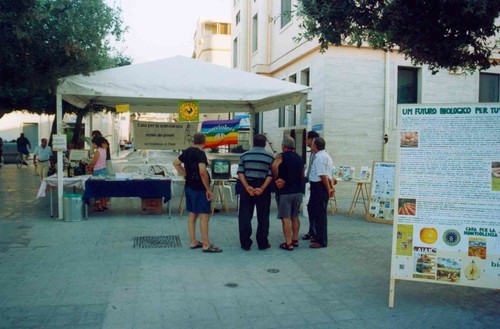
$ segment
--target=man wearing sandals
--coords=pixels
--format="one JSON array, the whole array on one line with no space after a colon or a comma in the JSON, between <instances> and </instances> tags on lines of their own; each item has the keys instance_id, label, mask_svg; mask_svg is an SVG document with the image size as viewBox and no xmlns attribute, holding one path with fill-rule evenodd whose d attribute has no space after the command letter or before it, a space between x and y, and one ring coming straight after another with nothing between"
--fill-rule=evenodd
<instances>
[{"instance_id":1,"label":"man wearing sandals","mask_svg":"<svg viewBox=\"0 0 500 329\"><path fill-rule=\"evenodd\" d=\"M277 188L276 193L278 200L278 216L282 221L282 225L285 241L278 246L282 249L292 251L294 247L298 247L298 236L300 227L299 212L303 197L304 163L303 159L295 152L295 142L293 138L289 136L285 136L282 143L282 148L283 152L277 155L272 165L272 172Z\"/></svg>"},{"instance_id":2,"label":"man wearing sandals","mask_svg":"<svg viewBox=\"0 0 500 329\"><path fill-rule=\"evenodd\" d=\"M222 252L222 249L212 245L209 239L209 223L211 208L212 193L210 187L210 177L207 170L208 162L207 156L203 150L206 140L204 133L196 133L193 137L193 141L194 145L186 149L182 153L173 163L178 172L186 178L185 187L186 210L189 214L188 221L188 230L191 244L189 248L194 249L202 248L203 252L215 253ZM200 228L202 243L196 238L196 222L199 215L200 219Z\"/></svg>"},{"instance_id":3,"label":"man wearing sandals","mask_svg":"<svg viewBox=\"0 0 500 329\"><path fill-rule=\"evenodd\" d=\"M322 248L327 247L328 242L327 221L327 208L329 198L334 196L335 190L333 186L335 183L331 175L333 167L333 162L331 158L325 150L325 143L324 139L320 137L315 137L312 142L312 151L315 155L311 168L309 179L311 193L308 206L310 217L314 218L316 233L316 237L311 242L310 248Z\"/></svg>"}]
</instances>

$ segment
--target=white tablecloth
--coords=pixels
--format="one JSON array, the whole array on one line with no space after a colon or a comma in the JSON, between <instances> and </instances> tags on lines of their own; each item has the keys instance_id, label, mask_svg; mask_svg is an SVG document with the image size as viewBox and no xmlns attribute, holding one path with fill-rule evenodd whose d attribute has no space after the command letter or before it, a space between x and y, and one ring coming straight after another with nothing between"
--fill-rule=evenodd
<instances>
[{"instance_id":1,"label":"white tablecloth","mask_svg":"<svg viewBox=\"0 0 500 329\"><path fill-rule=\"evenodd\" d=\"M85 181L93 175L80 175L82 176L68 177L63 177L63 183L64 187L79 187L83 189L85 186ZM46 196L47 187L58 187L58 180L57 175L53 175L44 179L41 184L38 191L37 198L44 197Z\"/></svg>"}]
</instances>

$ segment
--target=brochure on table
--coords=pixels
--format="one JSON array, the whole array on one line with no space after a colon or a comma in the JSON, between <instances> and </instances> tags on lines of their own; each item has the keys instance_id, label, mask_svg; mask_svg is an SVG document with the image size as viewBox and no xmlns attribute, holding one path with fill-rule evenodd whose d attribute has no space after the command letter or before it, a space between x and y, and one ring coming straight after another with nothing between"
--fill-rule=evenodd
<instances>
[{"instance_id":1,"label":"brochure on table","mask_svg":"<svg viewBox=\"0 0 500 329\"><path fill-rule=\"evenodd\" d=\"M399 142L396 178L396 194L397 210L394 223L391 270L390 308L394 305L395 280L408 280L487 288L500 289L500 174L500 104L461 104L457 105L437 104L428 105L400 106L398 110Z\"/></svg>"}]
</instances>

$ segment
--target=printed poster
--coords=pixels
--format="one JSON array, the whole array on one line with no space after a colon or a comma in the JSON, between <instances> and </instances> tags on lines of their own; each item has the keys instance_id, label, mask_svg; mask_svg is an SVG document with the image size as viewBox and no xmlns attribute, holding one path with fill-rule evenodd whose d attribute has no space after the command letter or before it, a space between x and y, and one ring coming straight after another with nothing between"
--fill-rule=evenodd
<instances>
[{"instance_id":1,"label":"printed poster","mask_svg":"<svg viewBox=\"0 0 500 329\"><path fill-rule=\"evenodd\" d=\"M398 110L399 141L394 203L396 211L394 221L391 279L402 279L496 289L500 289L500 130L500 104L427 104L423 105L400 106ZM377 184L376 191L384 191L384 186Z\"/></svg>"},{"instance_id":2,"label":"printed poster","mask_svg":"<svg viewBox=\"0 0 500 329\"><path fill-rule=\"evenodd\" d=\"M392 223L394 218L395 204L395 187L396 165L394 162L373 162L372 179L369 203L369 210L366 219L367 221L385 223Z\"/></svg>"},{"instance_id":3,"label":"printed poster","mask_svg":"<svg viewBox=\"0 0 500 329\"><path fill-rule=\"evenodd\" d=\"M166 122L133 121L134 133L134 140L135 148L139 149L162 150L183 150L192 145L194 135L198 129L198 122L182 122L178 123Z\"/></svg>"}]
</instances>

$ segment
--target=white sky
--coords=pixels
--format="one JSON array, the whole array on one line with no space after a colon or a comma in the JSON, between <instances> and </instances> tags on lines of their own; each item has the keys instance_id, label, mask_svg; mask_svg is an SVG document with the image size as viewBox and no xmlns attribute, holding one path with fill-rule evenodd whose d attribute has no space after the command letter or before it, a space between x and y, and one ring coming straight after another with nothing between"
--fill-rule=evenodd
<instances>
[{"instance_id":1,"label":"white sky","mask_svg":"<svg viewBox=\"0 0 500 329\"><path fill-rule=\"evenodd\" d=\"M132 58L135 64L180 55L191 57L193 50L193 37L196 30L196 22L200 16L207 18L224 19L230 20L233 0L104 0L113 7L113 3L122 8L123 25L128 26L129 30L125 36L121 46L116 47L124 53Z\"/></svg>"}]
</instances>

